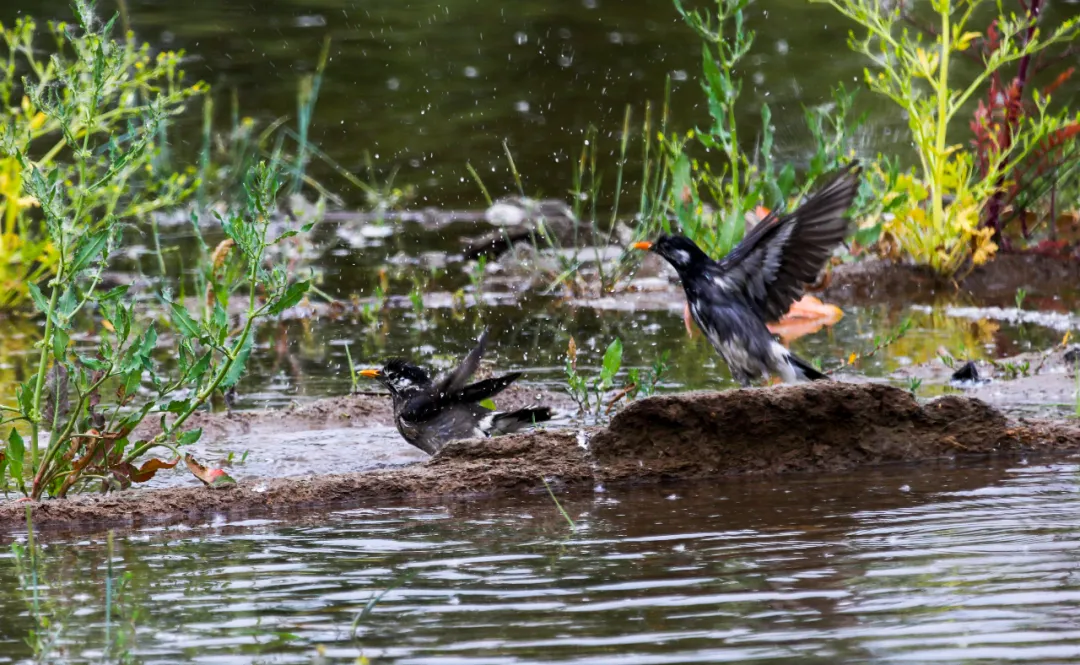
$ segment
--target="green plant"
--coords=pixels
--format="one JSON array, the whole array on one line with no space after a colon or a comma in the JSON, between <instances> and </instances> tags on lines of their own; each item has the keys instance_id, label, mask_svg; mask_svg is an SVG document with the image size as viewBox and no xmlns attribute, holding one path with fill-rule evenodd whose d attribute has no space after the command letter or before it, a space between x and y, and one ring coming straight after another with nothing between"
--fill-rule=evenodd
<instances>
[{"instance_id":1,"label":"green plant","mask_svg":"<svg viewBox=\"0 0 1080 665\"><path fill-rule=\"evenodd\" d=\"M186 84L181 64L184 53L166 51L152 54L148 44L138 44L129 32L122 41L111 38L113 22L99 23L86 0L73 0L80 26L51 22L46 25L53 47L50 52L41 51L38 24L31 18L18 18L11 27L0 24L0 69L0 100L6 112L0 116L0 194L4 215L0 246L0 309L16 307L27 301L30 286L58 272L64 248L58 247L45 226L48 219L32 211L40 204L25 180L27 162L56 175L71 191L58 215L88 230L124 224L163 208L173 207L191 195L199 185L193 169L178 172L169 168L163 137L172 118L183 111L189 100L207 91L205 83Z\"/></svg>"},{"instance_id":2,"label":"green plant","mask_svg":"<svg viewBox=\"0 0 1080 665\"><path fill-rule=\"evenodd\" d=\"M218 391L224 391L238 383L252 349L255 324L261 319L279 314L302 300L310 283L292 280L285 264L264 265L267 248L310 227L270 236L270 225L281 182L277 163L260 163L249 175L244 208L219 219L228 240L220 263L238 262L240 270L208 271L204 301L190 312L166 290L160 298L169 315L176 350L176 372L170 376L153 358L159 336L154 323L142 324L146 314L122 285L106 293L97 292L100 274L121 238L118 225L99 227L61 216L73 206L69 199L109 184L106 179L83 190L66 187L57 170L47 173L28 164L25 177L44 214L50 236L60 251L60 265L45 294L34 285L29 293L45 320L37 372L16 390L16 405L2 406L0 423L30 427L30 460L17 428L11 427L5 454L12 479L29 497L64 496L71 490L94 486L104 491L148 480L160 469L173 467L180 459L179 447L197 442L202 430L184 430L184 423ZM101 339L93 354L70 348L75 316L90 305L103 317ZM243 325L234 330L226 313L230 296L243 289L247 305ZM129 439L136 426L152 413L159 418L159 433L147 439ZM135 461L159 447L172 451L177 458L169 462L153 457L136 468ZM39 432L47 433L47 448L39 460L37 443ZM115 403L107 406L102 397L107 389L114 389ZM26 491L22 471L28 468L34 480ZM152 397L140 395L145 388Z\"/></svg>"},{"instance_id":3,"label":"green plant","mask_svg":"<svg viewBox=\"0 0 1080 665\"><path fill-rule=\"evenodd\" d=\"M848 357L841 365L824 371L825 374L831 374L846 367L853 366L865 359L873 357L885 349L904 338L913 326L913 320L907 316L897 327L884 336L877 335L873 338L871 347L867 350L859 352L852 351Z\"/></svg>"},{"instance_id":4,"label":"green plant","mask_svg":"<svg viewBox=\"0 0 1080 665\"><path fill-rule=\"evenodd\" d=\"M1024 300L1025 300L1027 293L1023 287L1019 287L1016 291L1015 296L1015 304L1017 309L1022 309Z\"/></svg>"},{"instance_id":5,"label":"green plant","mask_svg":"<svg viewBox=\"0 0 1080 665\"><path fill-rule=\"evenodd\" d=\"M567 522L571 530L577 532L576 524L558 500L548 482L542 475L541 479L550 497L560 513Z\"/></svg>"},{"instance_id":6,"label":"green plant","mask_svg":"<svg viewBox=\"0 0 1080 665\"><path fill-rule=\"evenodd\" d=\"M967 28L972 16L986 0L932 0L931 5L939 26L930 36L904 28L903 2L885 6L875 0L811 0L825 2L866 30L863 38L850 33L850 48L866 56L876 68L864 70L867 87L893 101L905 112L919 162L920 175L902 174L885 202L898 208L888 229L906 253L943 275L953 275L969 261L978 266L995 253L994 230L980 226L980 212L999 187L998 181L1058 131L1064 117L1048 113L1049 98L1036 98L1034 111L1009 145L997 145L982 174L975 173L974 156L948 137L949 124L997 70L1056 44L1068 41L1080 31L1080 19L1069 19L1044 38L1035 31L1027 41L1017 41L1016 36L1028 27L1028 19L1005 15L1000 6L997 21L1002 37L997 48L986 54L983 64L968 83L960 84L952 75L955 55L965 51L982 35Z\"/></svg>"},{"instance_id":7,"label":"green plant","mask_svg":"<svg viewBox=\"0 0 1080 665\"><path fill-rule=\"evenodd\" d=\"M349 368L351 384L351 394L356 394L358 389L358 377L355 365L351 356L350 345L346 343L345 347L345 351Z\"/></svg>"},{"instance_id":8,"label":"green plant","mask_svg":"<svg viewBox=\"0 0 1080 665\"><path fill-rule=\"evenodd\" d=\"M1030 362L1026 360L1018 363L1011 361L1005 362L991 361L993 366L1004 374L1006 379L1011 380L1020 377L1026 377L1030 375Z\"/></svg>"},{"instance_id":9,"label":"green plant","mask_svg":"<svg viewBox=\"0 0 1080 665\"><path fill-rule=\"evenodd\" d=\"M908 390L912 396L915 396L923 381L921 378L915 377L909 377L908 382Z\"/></svg>"},{"instance_id":10,"label":"green plant","mask_svg":"<svg viewBox=\"0 0 1080 665\"><path fill-rule=\"evenodd\" d=\"M611 394L615 386L615 379L622 367L623 353L623 344L619 338L614 339L605 350L599 374L590 380L577 371L577 348L575 340L570 338L564 369L571 398L578 405L579 411L597 418L610 413L622 399L632 400L653 395L657 384L668 367L668 352L666 351L653 363L652 367L643 373L636 368L628 369L626 381L620 389Z\"/></svg>"}]
</instances>

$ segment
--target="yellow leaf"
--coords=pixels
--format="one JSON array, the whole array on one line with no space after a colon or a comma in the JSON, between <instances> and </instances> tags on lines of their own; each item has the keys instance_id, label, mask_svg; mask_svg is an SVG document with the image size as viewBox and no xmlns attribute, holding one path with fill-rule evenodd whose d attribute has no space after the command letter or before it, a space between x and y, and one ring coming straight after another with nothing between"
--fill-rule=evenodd
<instances>
[{"instance_id":1,"label":"yellow leaf","mask_svg":"<svg viewBox=\"0 0 1080 665\"><path fill-rule=\"evenodd\" d=\"M1061 345L1063 346L1067 345L1069 341L1071 338L1071 331L1066 331L1062 339Z\"/></svg>"},{"instance_id":2,"label":"yellow leaf","mask_svg":"<svg viewBox=\"0 0 1080 665\"><path fill-rule=\"evenodd\" d=\"M973 40L981 37L981 33L977 32L967 32L960 36L955 45L955 49L962 51L968 48Z\"/></svg>"},{"instance_id":3,"label":"yellow leaf","mask_svg":"<svg viewBox=\"0 0 1080 665\"><path fill-rule=\"evenodd\" d=\"M850 365L855 363L857 359L857 354L854 352L852 352L849 357L848 360L848 364Z\"/></svg>"}]
</instances>

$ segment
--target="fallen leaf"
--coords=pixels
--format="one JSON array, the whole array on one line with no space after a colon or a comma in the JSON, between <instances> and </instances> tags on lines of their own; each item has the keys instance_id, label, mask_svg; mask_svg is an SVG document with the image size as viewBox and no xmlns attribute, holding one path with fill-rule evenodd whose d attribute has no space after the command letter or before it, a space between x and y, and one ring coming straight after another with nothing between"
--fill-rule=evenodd
<instances>
[{"instance_id":1,"label":"fallen leaf","mask_svg":"<svg viewBox=\"0 0 1080 665\"><path fill-rule=\"evenodd\" d=\"M794 303L786 314L777 322L769 323L767 327L772 333L780 336L782 340L786 343L803 336L815 333L824 327L833 325L843 317L843 311L835 305L827 304L812 296L806 295L801 299Z\"/></svg>"},{"instance_id":2,"label":"fallen leaf","mask_svg":"<svg viewBox=\"0 0 1080 665\"><path fill-rule=\"evenodd\" d=\"M153 478L157 471L164 469L173 469L181 459L178 457L172 461L168 462L157 458L152 458L147 461L140 467L136 468L128 462L127 465L129 468L127 475L133 482L140 483L146 482Z\"/></svg>"},{"instance_id":3,"label":"fallen leaf","mask_svg":"<svg viewBox=\"0 0 1080 665\"><path fill-rule=\"evenodd\" d=\"M195 477L202 481L206 485L212 487L218 487L227 484L235 484L236 481L222 469L215 469L204 466L197 461L191 454L187 454L184 458L185 464Z\"/></svg>"}]
</instances>

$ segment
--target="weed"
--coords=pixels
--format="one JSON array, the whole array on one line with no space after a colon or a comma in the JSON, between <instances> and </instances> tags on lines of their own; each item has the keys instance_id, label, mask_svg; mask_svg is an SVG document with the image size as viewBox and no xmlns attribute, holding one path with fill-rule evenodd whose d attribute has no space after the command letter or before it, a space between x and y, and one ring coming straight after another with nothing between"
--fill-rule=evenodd
<instances>
[{"instance_id":1,"label":"weed","mask_svg":"<svg viewBox=\"0 0 1080 665\"><path fill-rule=\"evenodd\" d=\"M483 282L486 274L487 260L487 255L481 255L472 265L468 273L468 277L476 298L477 305L481 303L481 294Z\"/></svg>"},{"instance_id":2,"label":"weed","mask_svg":"<svg viewBox=\"0 0 1080 665\"><path fill-rule=\"evenodd\" d=\"M909 317L903 320L899 326L885 336L875 335L870 349L862 352L851 352L848 358L840 365L823 372L828 375L846 367L852 366L864 360L872 357L905 337L913 325L913 320Z\"/></svg>"},{"instance_id":3,"label":"weed","mask_svg":"<svg viewBox=\"0 0 1080 665\"><path fill-rule=\"evenodd\" d=\"M956 369L955 364L955 358L951 355L947 353L939 353L938 357L945 366L952 370Z\"/></svg>"},{"instance_id":4,"label":"weed","mask_svg":"<svg viewBox=\"0 0 1080 665\"><path fill-rule=\"evenodd\" d=\"M604 353L599 375L590 380L577 371L577 348L575 340L571 338L568 347L565 369L567 383L571 397L583 414L590 414L597 418L609 414L622 399L632 400L653 395L657 384L668 368L668 352L666 351L655 361L651 368L643 373L634 367L627 372L627 380L621 388L609 396L615 385L615 379L622 367L623 347L621 340L617 338L610 343Z\"/></svg>"},{"instance_id":5,"label":"weed","mask_svg":"<svg viewBox=\"0 0 1080 665\"><path fill-rule=\"evenodd\" d=\"M1016 291L1015 296L1015 304L1017 309L1022 309L1024 301L1026 297L1027 293L1023 287L1019 287Z\"/></svg>"},{"instance_id":6,"label":"weed","mask_svg":"<svg viewBox=\"0 0 1080 665\"><path fill-rule=\"evenodd\" d=\"M356 394L358 387L358 377L355 364L351 356L350 345L346 343L345 347L345 351L349 368L351 384L351 394Z\"/></svg>"},{"instance_id":7,"label":"weed","mask_svg":"<svg viewBox=\"0 0 1080 665\"><path fill-rule=\"evenodd\" d=\"M914 398L923 381L921 378L915 377L909 377L908 382L908 390Z\"/></svg>"},{"instance_id":8,"label":"weed","mask_svg":"<svg viewBox=\"0 0 1080 665\"><path fill-rule=\"evenodd\" d=\"M152 55L148 44L138 45L129 33L123 41L112 39L113 20L101 25L85 0L73 2L81 26L50 22L46 26L55 50L47 56L37 47L39 26L32 18L18 18L12 26L0 25L0 69L0 101L9 112L0 119L0 198L4 214L0 238L0 310L20 306L30 297L30 286L58 273L66 248L56 244L57 239L46 227L48 216L32 212L42 204L27 182L26 164L32 161L42 172L50 172L70 190L70 196L54 201L53 216L92 231L122 225L157 210L173 207L195 192L199 183L193 170L178 172L168 170L163 138L171 118L181 112L191 99L208 91L204 82L187 85L181 65L183 53L167 51Z\"/></svg>"},{"instance_id":9,"label":"weed","mask_svg":"<svg viewBox=\"0 0 1080 665\"><path fill-rule=\"evenodd\" d=\"M66 186L59 171L46 172L28 164L24 177L33 195L40 202L50 237L61 253L57 275L48 284L48 295L31 284L29 294L45 321L36 374L16 388L16 405L3 407L0 424L12 424L5 453L12 478L29 497L64 496L72 489L95 487L105 491L148 480L159 470L177 465L181 448L198 440L202 430L183 430L184 423L217 392L233 388L243 372L252 348L255 322L280 313L302 300L310 283L292 280L285 264L264 265L267 248L305 229L287 230L272 238L269 229L280 186L279 164L260 163L248 176L245 207L218 220L228 238L209 270L206 301L192 313L166 290L161 295L175 338L177 373L168 377L153 359L159 336L154 323L140 324L146 312L137 310L125 284L103 294L97 291L102 270L119 242L120 227L90 225L62 214L81 205L67 200L95 194L95 188L112 186L106 179L80 189ZM92 354L70 348L75 315L90 305L102 316L100 340ZM242 325L234 329L225 311L231 295L246 289L247 306ZM132 441L128 436L151 412L160 418L160 432L151 438ZM176 454L172 462L152 457L137 468L133 462L160 447ZM15 424L30 427L30 460L25 459L25 446ZM46 434L47 448L39 460L39 432ZM106 388L114 389L115 402L102 403ZM33 479L28 492L24 486L23 469L28 469ZM127 153L115 156L123 163Z\"/></svg>"},{"instance_id":10,"label":"weed","mask_svg":"<svg viewBox=\"0 0 1080 665\"><path fill-rule=\"evenodd\" d=\"M901 174L885 201L897 208L889 229L907 254L945 276L954 274L969 261L976 266L987 261L998 248L993 240L994 230L979 227L980 211L999 187L998 181L1057 134L1065 117L1048 113L1049 98L1036 99L1036 109L1009 145L996 144L983 172L977 174L972 154L949 140L948 125L991 77L1005 66L1032 56L1054 44L1066 42L1080 33L1080 19L1070 19L1045 36L1027 29L1034 26L1027 18L999 15L996 22L1002 38L996 48L986 53L982 65L968 85L960 85L952 75L954 55L968 50L981 33L968 30L969 19L986 0L932 0L931 6L940 25L928 37L899 28L904 18L904 3L883 5L873 0L815 0L826 2L866 30L864 38L851 33L849 43L852 49L867 56L876 69L864 71L868 88L890 99L904 110L919 160L920 175ZM1028 39L1017 42L1016 36L1023 31Z\"/></svg>"},{"instance_id":11,"label":"weed","mask_svg":"<svg viewBox=\"0 0 1080 665\"><path fill-rule=\"evenodd\" d=\"M1016 362L1010 361L1006 362L992 361L991 362L995 368L1003 373L1006 379L1010 380L1022 377L1026 377L1030 375L1030 365L1029 361Z\"/></svg>"},{"instance_id":12,"label":"weed","mask_svg":"<svg viewBox=\"0 0 1080 665\"><path fill-rule=\"evenodd\" d=\"M571 530L572 531L576 531L576 524L560 503L551 488L546 478L541 475L541 479L549 495L555 504L560 513L567 522Z\"/></svg>"},{"instance_id":13,"label":"weed","mask_svg":"<svg viewBox=\"0 0 1080 665\"><path fill-rule=\"evenodd\" d=\"M250 450L245 450L238 459L234 451L228 452L223 463L228 466L244 465L250 453Z\"/></svg>"}]
</instances>

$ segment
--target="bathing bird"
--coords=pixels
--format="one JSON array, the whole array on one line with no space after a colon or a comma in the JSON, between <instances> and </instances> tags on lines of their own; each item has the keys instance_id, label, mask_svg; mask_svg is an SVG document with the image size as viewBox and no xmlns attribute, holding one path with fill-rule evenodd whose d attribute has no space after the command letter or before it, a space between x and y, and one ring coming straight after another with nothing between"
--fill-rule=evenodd
<instances>
[{"instance_id":1,"label":"bathing bird","mask_svg":"<svg viewBox=\"0 0 1080 665\"><path fill-rule=\"evenodd\" d=\"M632 248L656 252L675 268L685 291L692 318L728 366L734 379L745 387L753 380L774 375L786 382L827 379L825 375L781 345L767 329L766 324L780 319L803 293L805 283L812 283L836 246L842 242L848 228L847 211L854 199L859 183L860 166L854 162L824 179L825 183L798 208L787 214L771 213L753 228L735 248L719 261L713 260L689 238L677 235L662 235L653 242L636 242Z\"/></svg>"},{"instance_id":2,"label":"bathing bird","mask_svg":"<svg viewBox=\"0 0 1080 665\"><path fill-rule=\"evenodd\" d=\"M549 407L532 406L508 412L492 411L479 404L501 392L521 376L519 371L469 384L466 383L478 368L486 347L488 333L486 329L480 336L476 346L456 369L434 381L425 370L403 359L390 359L382 368L361 370L360 375L378 380L387 389L392 398L395 423L398 430L408 443L432 455L451 441L475 437L483 437L514 432L533 424L550 420L554 414Z\"/></svg>"}]
</instances>

